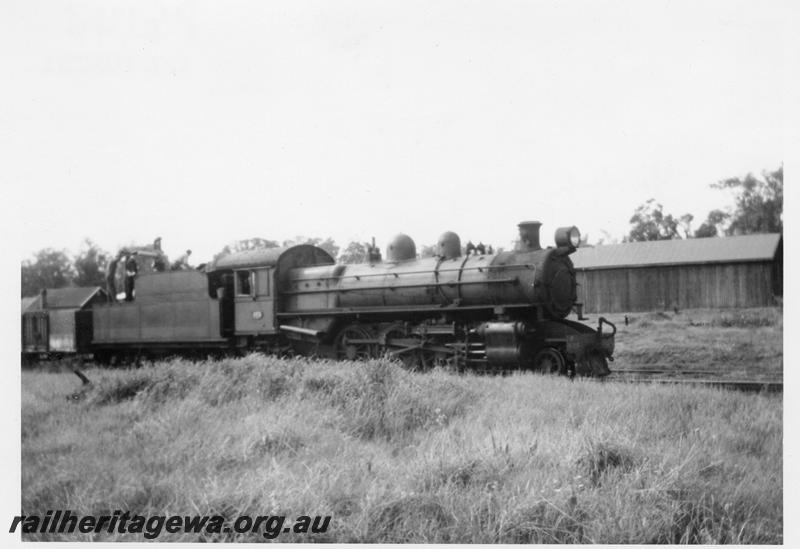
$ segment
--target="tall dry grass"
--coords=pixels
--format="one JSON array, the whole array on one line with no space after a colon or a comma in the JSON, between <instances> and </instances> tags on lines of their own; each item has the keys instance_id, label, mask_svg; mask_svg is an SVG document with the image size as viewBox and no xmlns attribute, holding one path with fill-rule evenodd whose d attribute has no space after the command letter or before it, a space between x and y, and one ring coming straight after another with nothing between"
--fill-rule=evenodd
<instances>
[{"instance_id":1,"label":"tall dry grass","mask_svg":"<svg viewBox=\"0 0 800 549\"><path fill-rule=\"evenodd\" d=\"M209 362L172 361L134 370L90 370L93 386L81 390L71 375L23 372L22 448L23 514L59 509L102 516L119 509L146 515L219 514L232 521L237 515L332 515L330 530L312 540L345 542L626 543L780 543L782 539L782 399L697 388L600 383L526 374L503 377L406 372L393 362L342 363L278 359L255 354L244 358ZM137 534L30 536L34 539L142 540ZM197 541L204 536L164 534L158 539ZM231 534L204 538L209 541L264 538ZM277 541L309 541L309 537L288 534Z\"/></svg>"}]
</instances>

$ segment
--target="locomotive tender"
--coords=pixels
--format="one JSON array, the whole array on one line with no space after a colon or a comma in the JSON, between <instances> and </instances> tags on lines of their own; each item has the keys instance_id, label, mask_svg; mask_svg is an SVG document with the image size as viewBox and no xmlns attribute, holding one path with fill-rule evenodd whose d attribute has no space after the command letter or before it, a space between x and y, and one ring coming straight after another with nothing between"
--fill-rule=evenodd
<instances>
[{"instance_id":1,"label":"locomotive tender","mask_svg":"<svg viewBox=\"0 0 800 549\"><path fill-rule=\"evenodd\" d=\"M162 355L184 351L206 353L259 349L267 352L303 354L346 359L360 359L388 355L418 368L442 365L458 369L501 370L519 368L591 376L606 376L614 347L615 326L601 317L596 328L566 318L575 308L583 321L577 298L575 274L569 255L577 248L581 236L575 227L559 228L555 236L556 247L540 248L538 222L519 223L520 237L516 249L505 253L462 255L458 236L448 231L438 240L436 257L417 259L413 240L400 234L389 244L385 261L371 253L369 263L341 266L323 249L309 245L245 251L222 256L203 269L144 273L136 278L136 298L130 302L94 306L92 352L99 361L106 362L119 355Z\"/></svg>"}]
</instances>

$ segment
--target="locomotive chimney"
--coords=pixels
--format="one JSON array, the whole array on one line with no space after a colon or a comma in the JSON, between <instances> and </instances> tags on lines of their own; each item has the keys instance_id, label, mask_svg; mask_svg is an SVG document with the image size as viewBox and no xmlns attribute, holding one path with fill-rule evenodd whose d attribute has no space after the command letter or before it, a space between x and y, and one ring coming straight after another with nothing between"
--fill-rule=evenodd
<instances>
[{"instance_id":1,"label":"locomotive chimney","mask_svg":"<svg viewBox=\"0 0 800 549\"><path fill-rule=\"evenodd\" d=\"M541 223L537 221L526 221L518 224L519 230L519 241L517 245L517 251L536 251L541 249L539 234Z\"/></svg>"}]
</instances>

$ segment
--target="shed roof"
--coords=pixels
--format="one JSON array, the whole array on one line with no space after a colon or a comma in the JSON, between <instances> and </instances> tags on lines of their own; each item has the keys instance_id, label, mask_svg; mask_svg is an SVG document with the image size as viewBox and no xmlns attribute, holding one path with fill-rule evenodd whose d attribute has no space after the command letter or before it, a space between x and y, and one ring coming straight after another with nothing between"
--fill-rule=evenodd
<instances>
[{"instance_id":1,"label":"shed roof","mask_svg":"<svg viewBox=\"0 0 800 549\"><path fill-rule=\"evenodd\" d=\"M571 257L576 269L595 269L625 267L685 264L730 263L762 261L770 261L774 259L782 238L782 234L753 234L740 236L684 239L639 242L579 248Z\"/></svg>"},{"instance_id":2,"label":"shed roof","mask_svg":"<svg viewBox=\"0 0 800 549\"><path fill-rule=\"evenodd\" d=\"M105 290L98 286L91 287L71 287L46 290L46 309L53 309L62 308L69 309L76 309L83 308L93 297L99 293L105 294ZM42 309L41 295L30 298L23 298L23 311L28 310L35 310ZM25 308L25 303L26 299L30 300Z\"/></svg>"}]
</instances>

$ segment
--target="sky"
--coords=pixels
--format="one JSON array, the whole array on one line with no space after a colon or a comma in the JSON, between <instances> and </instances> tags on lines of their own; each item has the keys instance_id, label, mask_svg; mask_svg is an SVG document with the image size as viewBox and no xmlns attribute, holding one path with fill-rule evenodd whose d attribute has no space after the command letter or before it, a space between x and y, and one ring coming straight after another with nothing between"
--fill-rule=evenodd
<instances>
[{"instance_id":1,"label":"sky","mask_svg":"<svg viewBox=\"0 0 800 549\"><path fill-rule=\"evenodd\" d=\"M13 190L20 261L45 246L76 253L87 236L111 252L127 244L146 244L161 235L166 254L177 257L188 247L200 263L234 240L256 236L280 241L300 235L334 238L338 244L374 237L382 248L398 231L407 233L422 247L448 229L463 238L507 247L517 235L517 222L534 219L542 222L543 244L550 244L556 227L576 224L593 241L625 236L634 208L653 197L675 216L692 212L697 227L710 209L732 207L731 194L708 187L719 179L776 169L784 160L788 22L798 11L783 2L552 1L500 2L262 1L10 1L0 3L0 47L6 84L0 92L0 173Z\"/></svg>"}]
</instances>

